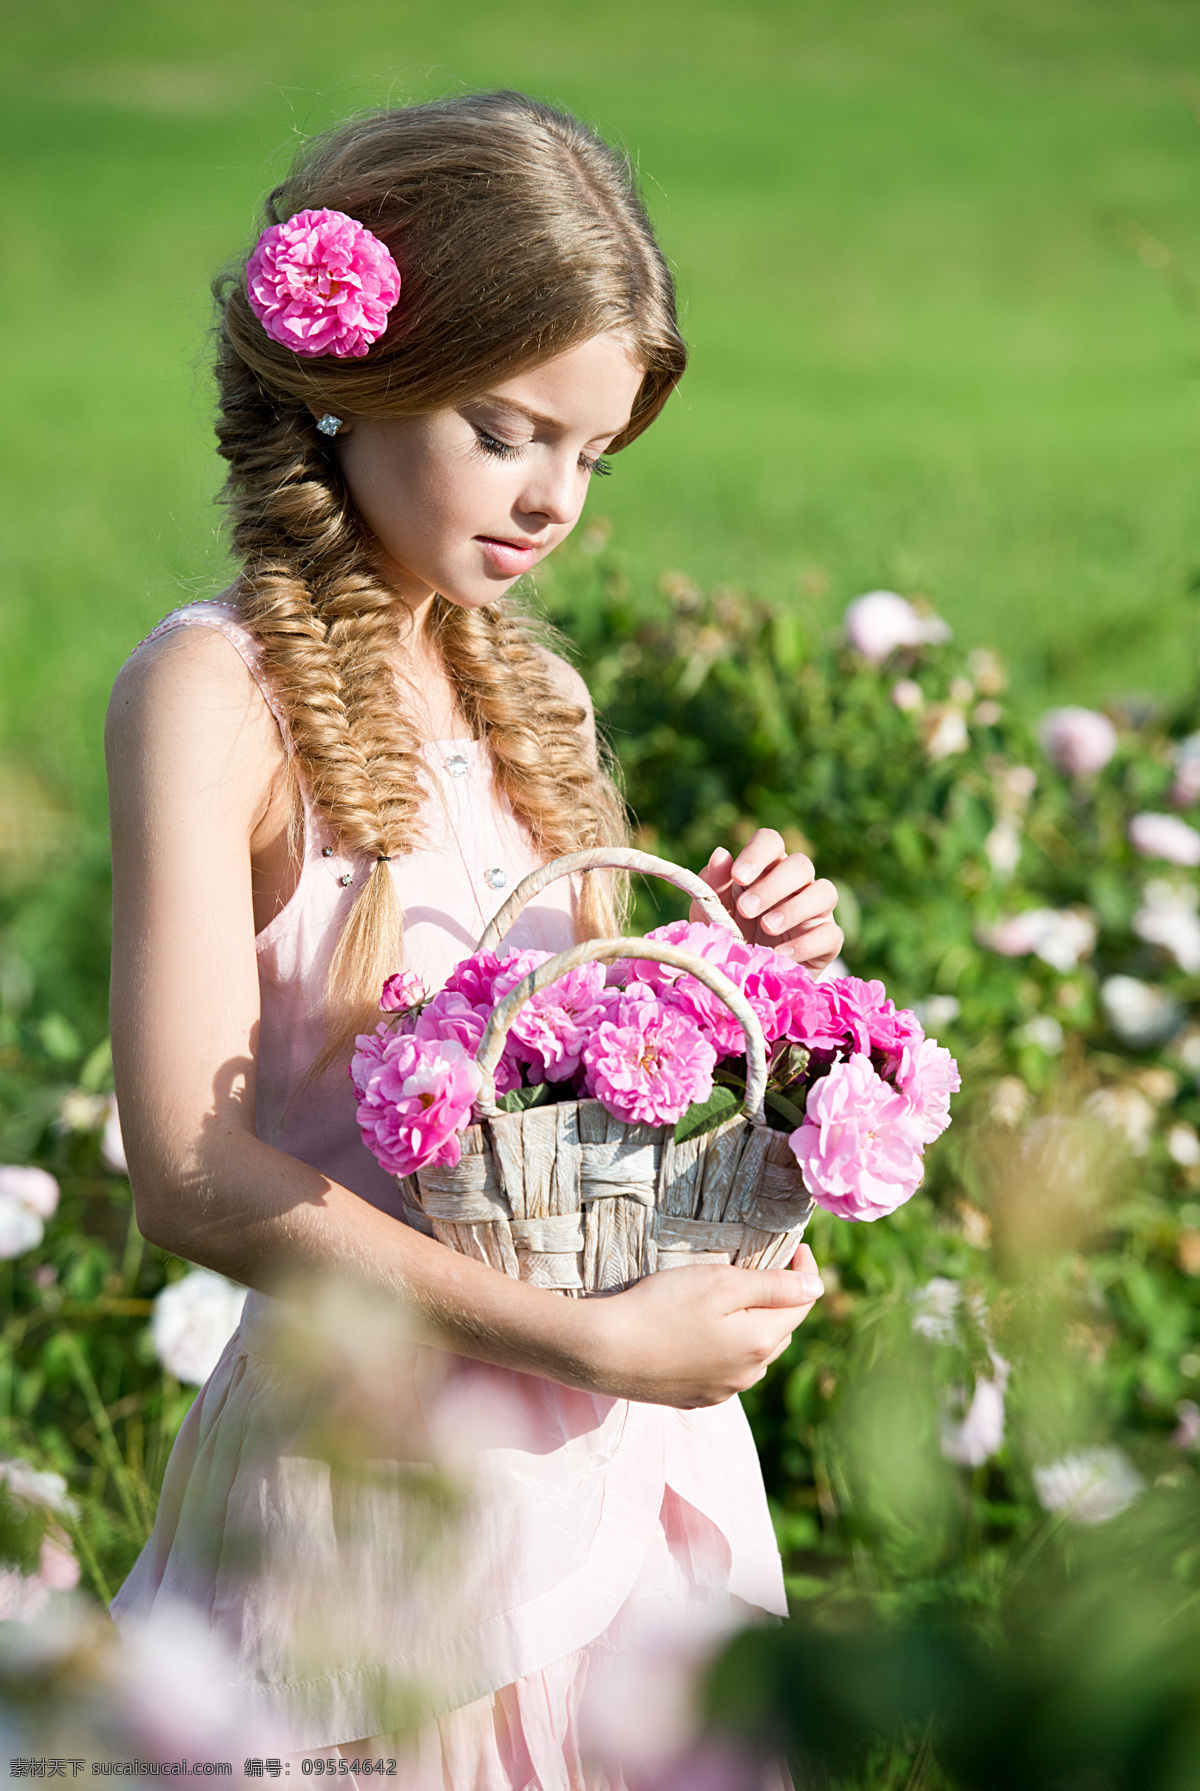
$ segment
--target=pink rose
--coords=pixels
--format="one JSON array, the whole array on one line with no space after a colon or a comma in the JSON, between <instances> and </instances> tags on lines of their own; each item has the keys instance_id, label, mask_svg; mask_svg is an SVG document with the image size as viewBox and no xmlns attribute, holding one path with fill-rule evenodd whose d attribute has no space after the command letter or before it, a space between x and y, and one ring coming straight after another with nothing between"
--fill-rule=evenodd
<instances>
[{"instance_id":1,"label":"pink rose","mask_svg":"<svg viewBox=\"0 0 1200 1791\"><path fill-rule=\"evenodd\" d=\"M606 982L604 966L595 962L578 966L530 998L515 1017L508 1037L513 1055L528 1061L530 1083L568 1080L579 1067L584 1042L605 1011ZM497 1001L535 965L520 963L508 982L508 967L514 960L506 960L504 976L496 982ZM520 954L520 958L543 958L546 954Z\"/></svg>"},{"instance_id":2,"label":"pink rose","mask_svg":"<svg viewBox=\"0 0 1200 1791\"><path fill-rule=\"evenodd\" d=\"M881 1059L884 1075L891 1075L898 1066L905 1047L921 1040L924 1035L916 1016L908 1010L897 1010L878 980L866 981L853 977L840 977L821 985L829 1005L831 1029L840 1033L844 1048Z\"/></svg>"},{"instance_id":3,"label":"pink rose","mask_svg":"<svg viewBox=\"0 0 1200 1791\"><path fill-rule=\"evenodd\" d=\"M302 356L362 357L387 328L388 314L400 294L401 278L388 247L356 220L337 210L303 210L262 233L246 267L249 304L268 336Z\"/></svg>"},{"instance_id":4,"label":"pink rose","mask_svg":"<svg viewBox=\"0 0 1200 1791\"><path fill-rule=\"evenodd\" d=\"M409 1034L392 1034L383 1039L367 1035L356 1041L361 1048L352 1061L351 1072L358 1100L357 1117L364 1143L388 1173L403 1177L429 1165L452 1166L460 1160L461 1148L458 1133L470 1124L472 1104L481 1086L481 1071L457 1039L418 1038Z\"/></svg>"},{"instance_id":5,"label":"pink rose","mask_svg":"<svg viewBox=\"0 0 1200 1791\"><path fill-rule=\"evenodd\" d=\"M1142 856L1159 858L1178 865L1193 866L1200 864L1200 833L1177 816L1160 813L1144 812L1133 817L1128 826L1129 841Z\"/></svg>"},{"instance_id":6,"label":"pink rose","mask_svg":"<svg viewBox=\"0 0 1200 1791\"><path fill-rule=\"evenodd\" d=\"M496 998L494 992L496 980L509 960L503 960L492 951L480 951L458 963L445 983L445 991L461 993L471 1005L489 1010L495 1005Z\"/></svg>"},{"instance_id":7,"label":"pink rose","mask_svg":"<svg viewBox=\"0 0 1200 1791\"><path fill-rule=\"evenodd\" d=\"M490 1013L490 1009L474 1006L460 993L445 987L426 1004L411 1027L412 1035L421 1040L455 1040L472 1059L476 1057ZM510 1040L496 1068L495 1081L497 1092L503 1094L522 1085L521 1067L512 1050Z\"/></svg>"},{"instance_id":8,"label":"pink rose","mask_svg":"<svg viewBox=\"0 0 1200 1791\"><path fill-rule=\"evenodd\" d=\"M950 1095L961 1088L961 1080L957 1065L949 1050L938 1045L934 1039L923 1039L905 1046L895 1083L917 1124L922 1141L927 1144L936 1139L950 1124Z\"/></svg>"},{"instance_id":9,"label":"pink rose","mask_svg":"<svg viewBox=\"0 0 1200 1791\"><path fill-rule=\"evenodd\" d=\"M382 1012L406 1012L425 1001L425 991L419 977L410 970L404 970L389 977L384 984L379 1003Z\"/></svg>"},{"instance_id":10,"label":"pink rose","mask_svg":"<svg viewBox=\"0 0 1200 1791\"><path fill-rule=\"evenodd\" d=\"M1068 706L1049 711L1041 722L1041 740L1048 757L1058 770L1072 776L1084 776L1097 773L1107 765L1116 750L1117 734L1112 722L1101 713L1080 707Z\"/></svg>"},{"instance_id":11,"label":"pink rose","mask_svg":"<svg viewBox=\"0 0 1200 1791\"><path fill-rule=\"evenodd\" d=\"M601 1020L585 1043L582 1054L588 1093L601 1101L609 1112L626 1123L669 1124L677 1120L693 1102L706 1099L712 1090L712 1073L717 1055L711 1043L682 1012L657 1000L618 1000L610 1009L613 1018Z\"/></svg>"},{"instance_id":12,"label":"pink rose","mask_svg":"<svg viewBox=\"0 0 1200 1791\"><path fill-rule=\"evenodd\" d=\"M805 1185L815 1201L836 1216L853 1220L871 1220L889 1214L913 1195L923 1176L921 1130L905 1099L878 1076L866 1054L858 1053L836 1065L808 1091L805 1123L793 1132L788 1140L801 1168Z\"/></svg>"},{"instance_id":13,"label":"pink rose","mask_svg":"<svg viewBox=\"0 0 1200 1791\"><path fill-rule=\"evenodd\" d=\"M923 613L901 596L891 591L874 591L860 597L850 604L845 613L844 624L848 641L863 657L874 664L881 663L899 648L942 643L951 637L951 629L940 617Z\"/></svg>"}]
</instances>

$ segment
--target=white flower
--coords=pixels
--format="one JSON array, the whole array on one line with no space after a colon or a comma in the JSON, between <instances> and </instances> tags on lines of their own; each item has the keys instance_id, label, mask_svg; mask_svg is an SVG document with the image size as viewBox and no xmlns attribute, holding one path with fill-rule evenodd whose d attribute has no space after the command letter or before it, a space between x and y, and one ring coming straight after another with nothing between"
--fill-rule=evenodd
<instances>
[{"instance_id":1,"label":"white flower","mask_svg":"<svg viewBox=\"0 0 1200 1791\"><path fill-rule=\"evenodd\" d=\"M1047 1512L1060 1512L1078 1524L1097 1525L1116 1517L1133 1502L1144 1488L1143 1478L1120 1449L1097 1447L1082 1450L1045 1467L1034 1468L1033 1474L1038 1500Z\"/></svg>"},{"instance_id":2,"label":"white flower","mask_svg":"<svg viewBox=\"0 0 1200 1791\"><path fill-rule=\"evenodd\" d=\"M1143 1048L1161 1041L1175 1031L1181 1017L1180 1005L1165 991L1131 976L1117 975L1105 979L1099 991L1111 1028L1124 1043L1134 1048Z\"/></svg>"},{"instance_id":3,"label":"white flower","mask_svg":"<svg viewBox=\"0 0 1200 1791\"><path fill-rule=\"evenodd\" d=\"M920 711L924 703L924 697L920 685L913 679L900 679L892 687L890 694L892 703L903 712L912 713Z\"/></svg>"},{"instance_id":4,"label":"white flower","mask_svg":"<svg viewBox=\"0 0 1200 1791\"><path fill-rule=\"evenodd\" d=\"M1015 872L1020 858L1022 847L1021 835L1017 827L1010 821L1005 820L998 823L988 834L984 843L984 852L997 875L1004 880L1010 879Z\"/></svg>"},{"instance_id":5,"label":"white flower","mask_svg":"<svg viewBox=\"0 0 1200 1791\"><path fill-rule=\"evenodd\" d=\"M1170 1127L1166 1136L1166 1147L1169 1155L1174 1162L1184 1167L1192 1167L1200 1163L1200 1137L1192 1125L1184 1121L1178 1121Z\"/></svg>"},{"instance_id":6,"label":"white flower","mask_svg":"<svg viewBox=\"0 0 1200 1791\"><path fill-rule=\"evenodd\" d=\"M201 1385L208 1378L240 1321L246 1290L210 1271L196 1268L178 1281L167 1286L155 1297L151 1329L155 1351L161 1363L183 1383Z\"/></svg>"},{"instance_id":7,"label":"white flower","mask_svg":"<svg viewBox=\"0 0 1200 1791\"><path fill-rule=\"evenodd\" d=\"M1005 1415L1004 1390L1009 1366L999 1358L994 1358L999 1369L996 1379L980 1377L976 1382L970 1405L961 1422L943 1419L940 1425L940 1447L944 1458L963 1466L978 1467L999 1451L1004 1441Z\"/></svg>"},{"instance_id":8,"label":"white flower","mask_svg":"<svg viewBox=\"0 0 1200 1791\"><path fill-rule=\"evenodd\" d=\"M912 1331L938 1342L951 1342L956 1334L956 1321L962 1302L962 1289L958 1282L945 1277L935 1277L918 1289L914 1290L911 1296L914 1307Z\"/></svg>"},{"instance_id":9,"label":"white flower","mask_svg":"<svg viewBox=\"0 0 1200 1791\"><path fill-rule=\"evenodd\" d=\"M941 1028L953 1023L961 1014L961 1004L956 997L949 995L933 995L922 1001L914 1002L912 1009L926 1034L933 1035Z\"/></svg>"},{"instance_id":10,"label":"white flower","mask_svg":"<svg viewBox=\"0 0 1200 1791\"><path fill-rule=\"evenodd\" d=\"M992 1089L989 1099L989 1110L991 1118L999 1125L1011 1130L1016 1128L1025 1116L1030 1106L1030 1091L1021 1078L1014 1076L1008 1076L999 1080Z\"/></svg>"},{"instance_id":11,"label":"white flower","mask_svg":"<svg viewBox=\"0 0 1200 1791\"><path fill-rule=\"evenodd\" d=\"M1034 1015L1013 1036L1018 1045L1030 1044L1049 1055L1061 1053L1064 1047L1064 1034L1062 1024L1054 1016Z\"/></svg>"},{"instance_id":12,"label":"white flower","mask_svg":"<svg viewBox=\"0 0 1200 1791\"><path fill-rule=\"evenodd\" d=\"M1149 943L1161 946L1171 954L1180 968L1190 975L1200 971L1200 893L1191 885L1177 886L1165 879L1150 879L1143 889L1143 905L1133 916L1132 929L1136 936Z\"/></svg>"},{"instance_id":13,"label":"white flower","mask_svg":"<svg viewBox=\"0 0 1200 1791\"><path fill-rule=\"evenodd\" d=\"M898 648L941 643L949 639L952 631L940 617L918 611L908 600L893 592L880 590L865 594L850 604L845 612L844 623L848 641L863 657L874 663L880 663Z\"/></svg>"},{"instance_id":14,"label":"white flower","mask_svg":"<svg viewBox=\"0 0 1200 1791\"><path fill-rule=\"evenodd\" d=\"M79 1133L94 1132L102 1124L107 1108L106 1096L77 1089L68 1092L63 1098L59 1112L60 1127L67 1131Z\"/></svg>"},{"instance_id":15,"label":"white flower","mask_svg":"<svg viewBox=\"0 0 1200 1791\"><path fill-rule=\"evenodd\" d=\"M951 704L932 705L925 711L921 725L922 735L928 759L935 762L968 750L970 739L966 721L961 709Z\"/></svg>"},{"instance_id":16,"label":"white flower","mask_svg":"<svg viewBox=\"0 0 1200 1791\"><path fill-rule=\"evenodd\" d=\"M1190 807L1200 799L1200 733L1193 733L1177 743L1174 755L1176 775L1169 799L1174 807Z\"/></svg>"},{"instance_id":17,"label":"white flower","mask_svg":"<svg viewBox=\"0 0 1200 1791\"><path fill-rule=\"evenodd\" d=\"M34 1166L0 1165L0 1195L13 1197L20 1201L41 1219L48 1219L55 1213L59 1199L59 1186L55 1178L46 1171Z\"/></svg>"},{"instance_id":18,"label":"white flower","mask_svg":"<svg viewBox=\"0 0 1200 1791\"><path fill-rule=\"evenodd\" d=\"M1058 910L1046 907L1026 910L1011 916L991 928L980 929L978 937L985 946L1005 956L1018 956L1033 953L1062 974L1067 974L1094 950L1097 936L1097 922L1090 910L1080 907Z\"/></svg>"},{"instance_id":19,"label":"white flower","mask_svg":"<svg viewBox=\"0 0 1200 1791\"><path fill-rule=\"evenodd\" d=\"M1096 774L1107 765L1116 749L1117 737L1113 724L1104 714L1084 708L1069 706L1052 710L1044 716L1041 727L1041 740L1047 755L1058 770L1073 776Z\"/></svg>"},{"instance_id":20,"label":"white flower","mask_svg":"<svg viewBox=\"0 0 1200 1791\"><path fill-rule=\"evenodd\" d=\"M1134 1155L1140 1156L1146 1153L1153 1131L1155 1116L1154 1105L1137 1089L1127 1086L1095 1090L1084 1103L1084 1111L1124 1138Z\"/></svg>"},{"instance_id":21,"label":"white flower","mask_svg":"<svg viewBox=\"0 0 1200 1791\"><path fill-rule=\"evenodd\" d=\"M44 1233L43 1221L25 1203L14 1196L0 1192L0 1260L9 1260L27 1253L41 1243Z\"/></svg>"},{"instance_id":22,"label":"white flower","mask_svg":"<svg viewBox=\"0 0 1200 1791\"><path fill-rule=\"evenodd\" d=\"M107 1167L115 1173L123 1175L128 1173L117 1105L115 1096L108 1096L107 1113L101 1143L101 1156Z\"/></svg>"},{"instance_id":23,"label":"white flower","mask_svg":"<svg viewBox=\"0 0 1200 1791\"><path fill-rule=\"evenodd\" d=\"M1177 816L1163 813L1143 812L1131 818L1128 829L1128 838L1136 850L1145 857L1156 857L1181 866L1195 866L1200 863L1200 833Z\"/></svg>"},{"instance_id":24,"label":"white flower","mask_svg":"<svg viewBox=\"0 0 1200 1791\"><path fill-rule=\"evenodd\" d=\"M1177 1427L1170 1440L1178 1449L1194 1450L1200 1445L1200 1409L1195 1402L1189 1399L1184 1399L1179 1401L1176 1407Z\"/></svg>"},{"instance_id":25,"label":"white flower","mask_svg":"<svg viewBox=\"0 0 1200 1791\"><path fill-rule=\"evenodd\" d=\"M53 1470L38 1470L22 1458L0 1460L0 1481L8 1493L24 1502L61 1515L69 1515L75 1510L67 1492L67 1483L63 1476Z\"/></svg>"}]
</instances>

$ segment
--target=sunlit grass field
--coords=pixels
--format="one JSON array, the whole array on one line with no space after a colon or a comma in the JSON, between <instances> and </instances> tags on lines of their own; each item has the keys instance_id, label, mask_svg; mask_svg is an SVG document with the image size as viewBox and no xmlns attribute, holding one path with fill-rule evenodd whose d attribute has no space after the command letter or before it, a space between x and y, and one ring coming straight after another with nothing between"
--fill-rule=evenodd
<instances>
[{"instance_id":1,"label":"sunlit grass field","mask_svg":"<svg viewBox=\"0 0 1200 1791\"><path fill-rule=\"evenodd\" d=\"M859 591L883 583L927 594L969 641L994 641L1014 657L1026 701L1180 688L1193 658L1200 533L1200 10L1182 0L788 0L613 0L603 8L398 0L46 0L18 0L0 37L0 276L5 324L0 437L0 746L97 819L103 802L98 736L107 688L122 656L163 611L222 579L204 367L208 277L251 234L256 202L300 134L359 106L486 85L516 85L576 109L632 149L679 281L694 364L670 412L593 496L644 591L669 567L797 603L819 628Z\"/></svg>"}]
</instances>

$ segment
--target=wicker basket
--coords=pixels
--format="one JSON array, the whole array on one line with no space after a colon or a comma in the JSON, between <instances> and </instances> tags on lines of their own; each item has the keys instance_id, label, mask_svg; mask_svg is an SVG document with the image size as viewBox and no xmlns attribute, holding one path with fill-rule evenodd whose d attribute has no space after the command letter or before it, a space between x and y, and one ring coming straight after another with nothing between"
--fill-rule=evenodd
<instances>
[{"instance_id":1,"label":"wicker basket","mask_svg":"<svg viewBox=\"0 0 1200 1791\"><path fill-rule=\"evenodd\" d=\"M584 942L552 958L528 976L497 1006L478 1049L483 1081L474 1123L463 1136L461 1162L453 1168L428 1168L400 1183L413 1218L444 1243L509 1275L572 1297L616 1291L657 1270L711 1262L766 1269L788 1263L814 1209L785 1136L765 1124L766 1046L757 1018L738 988L715 966L665 942L617 938ZM685 969L721 997L741 1023L747 1042L747 1090L743 1111L700 1136L677 1144L672 1126L624 1125L592 1098L507 1113L497 1110L493 1078L512 1019L531 995L581 963L640 958ZM735 926L713 893L688 871L630 849L605 849L568 855L533 873L520 884L483 936L479 949L493 949L525 903L555 877L586 869L625 868L662 876L693 895L714 923Z\"/></svg>"}]
</instances>

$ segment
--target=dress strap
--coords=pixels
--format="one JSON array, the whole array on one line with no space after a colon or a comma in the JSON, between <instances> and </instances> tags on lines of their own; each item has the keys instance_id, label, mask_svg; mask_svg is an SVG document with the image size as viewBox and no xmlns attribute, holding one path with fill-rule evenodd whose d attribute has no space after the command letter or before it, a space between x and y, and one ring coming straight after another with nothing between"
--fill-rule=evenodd
<instances>
[{"instance_id":1,"label":"dress strap","mask_svg":"<svg viewBox=\"0 0 1200 1791\"><path fill-rule=\"evenodd\" d=\"M167 614L138 645L142 646L183 627L200 626L213 629L221 633L237 651L255 682L279 729L287 754L291 759L293 750L285 713L263 669L260 643L242 620L235 606L218 599L195 601Z\"/></svg>"}]
</instances>

